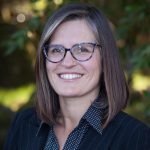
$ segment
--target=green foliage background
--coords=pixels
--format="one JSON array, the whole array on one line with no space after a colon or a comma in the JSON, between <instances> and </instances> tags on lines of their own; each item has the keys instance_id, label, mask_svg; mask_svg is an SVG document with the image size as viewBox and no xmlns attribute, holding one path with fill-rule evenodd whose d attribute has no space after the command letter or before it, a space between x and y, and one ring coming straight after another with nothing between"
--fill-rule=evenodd
<instances>
[{"instance_id":1,"label":"green foliage background","mask_svg":"<svg viewBox=\"0 0 150 150\"><path fill-rule=\"evenodd\" d=\"M34 101L35 84L34 71L34 67L36 51L41 33L44 25L48 17L57 9L63 5L73 2L79 2L92 4L103 11L108 18L116 39L119 50L122 65L126 75L130 90L130 100L128 108L125 111L149 125L150 125L150 53L150 0L76 0L10 0L4 1L0 0L1 4L0 9L0 59L0 142L1 150L10 123L16 111L29 106L33 105Z\"/></svg>"}]
</instances>

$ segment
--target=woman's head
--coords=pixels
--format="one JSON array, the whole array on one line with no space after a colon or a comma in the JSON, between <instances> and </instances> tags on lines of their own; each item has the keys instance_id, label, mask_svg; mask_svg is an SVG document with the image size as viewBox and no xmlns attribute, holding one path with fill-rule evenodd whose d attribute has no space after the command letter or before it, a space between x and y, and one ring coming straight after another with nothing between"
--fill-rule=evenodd
<instances>
[{"instance_id":1,"label":"woman's head","mask_svg":"<svg viewBox=\"0 0 150 150\"><path fill-rule=\"evenodd\" d=\"M97 43L92 31L84 20L69 20L71 21L66 21L61 24L55 31L50 39L48 45L44 48L46 57L47 59L46 64L46 68L49 81L54 90L59 96L59 100L69 98L76 98L85 104L91 103L91 100L95 100L97 98L99 91L99 82L101 71L100 46L95 43ZM83 102L81 98L85 100Z\"/></svg>"},{"instance_id":2,"label":"woman's head","mask_svg":"<svg viewBox=\"0 0 150 150\"><path fill-rule=\"evenodd\" d=\"M82 4L72 4L63 7L59 10L54 13L49 19L44 29L39 46L37 55L36 70L37 94L37 108L39 115L42 120L51 123L57 122L56 117L58 115L60 107L58 98L58 94L54 87L54 83L49 79L55 79L51 76L52 72L48 73L47 69L52 66L48 65L43 53L43 46L50 44L63 44L64 48L69 48L76 44L84 42L92 42L96 43L100 46L99 49L100 50L99 54L100 61L95 64L99 64L99 70L97 73L95 70L95 78L97 78L98 84L95 83L99 93L103 93L106 98L105 104L108 105L108 110L106 114L106 124L111 120L116 113L122 109L126 105L128 97L128 91L126 83L123 72L121 68L118 56L118 52L116 46L116 44L109 26L107 20L102 13L95 8L94 7ZM67 26L69 22L84 22L87 27L92 35L90 40L81 38L81 41L78 41L78 43L70 43L70 45L64 45L64 43L57 43L57 40L54 40L56 35L58 34L58 30L62 29L65 23ZM74 25L73 28L72 30L76 30ZM92 57L89 61L93 62ZM76 28L81 28L78 25Z\"/></svg>"}]
</instances>

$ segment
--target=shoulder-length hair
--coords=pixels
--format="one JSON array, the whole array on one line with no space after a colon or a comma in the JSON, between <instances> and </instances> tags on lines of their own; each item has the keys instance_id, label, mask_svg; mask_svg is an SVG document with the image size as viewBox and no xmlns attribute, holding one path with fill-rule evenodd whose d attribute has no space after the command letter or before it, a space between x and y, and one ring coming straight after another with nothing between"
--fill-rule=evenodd
<instances>
[{"instance_id":1,"label":"shoulder-length hair","mask_svg":"<svg viewBox=\"0 0 150 150\"><path fill-rule=\"evenodd\" d=\"M36 104L37 112L41 120L49 124L53 124L57 123L57 117L60 110L59 100L58 96L51 86L47 76L46 66L45 64L46 60L43 54L43 45L51 40L51 37L56 29L62 22L78 19L82 19L86 21L90 27L94 34L97 41L101 46L101 50L100 52L102 60L102 73L100 85L100 93L103 92L107 100L105 102L107 106L107 110L104 117L106 119L103 123L104 128L116 114L122 109L126 106L128 99L128 89L124 74L119 61L118 51L114 37L108 23L107 18L97 9L95 7L84 4L69 4L56 11L48 20L43 31L39 45L37 54L36 63L36 85L37 89L36 94Z\"/></svg>"}]
</instances>

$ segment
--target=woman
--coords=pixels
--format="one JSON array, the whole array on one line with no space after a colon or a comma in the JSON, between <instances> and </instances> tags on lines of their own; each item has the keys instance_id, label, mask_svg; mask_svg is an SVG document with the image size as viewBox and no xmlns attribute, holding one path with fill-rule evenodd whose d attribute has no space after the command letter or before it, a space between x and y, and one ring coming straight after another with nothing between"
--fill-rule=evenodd
<instances>
[{"instance_id":1,"label":"woman","mask_svg":"<svg viewBox=\"0 0 150 150\"><path fill-rule=\"evenodd\" d=\"M126 106L128 99L128 90L123 71L120 65L116 44L109 26L107 20L102 13L95 8L84 4L71 4L63 7L52 15L49 19L44 29L39 45L37 54L36 71L36 81L37 85L36 109L29 109L17 114L8 135L8 139L5 145L5 150L59 150L76 150L74 149L83 150L146 150L150 149L150 145L148 141L150 138L150 129L142 123L121 111Z\"/></svg>"}]
</instances>

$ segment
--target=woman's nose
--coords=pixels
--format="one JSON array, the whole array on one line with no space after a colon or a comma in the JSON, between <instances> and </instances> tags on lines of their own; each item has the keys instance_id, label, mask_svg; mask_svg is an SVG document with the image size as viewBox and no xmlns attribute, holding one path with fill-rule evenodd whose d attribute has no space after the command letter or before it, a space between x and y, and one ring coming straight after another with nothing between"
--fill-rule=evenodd
<instances>
[{"instance_id":1,"label":"woman's nose","mask_svg":"<svg viewBox=\"0 0 150 150\"><path fill-rule=\"evenodd\" d=\"M77 60L74 59L70 51L67 51L66 54L65 58L63 59L61 64L67 67L72 67L76 65L77 64Z\"/></svg>"}]
</instances>

